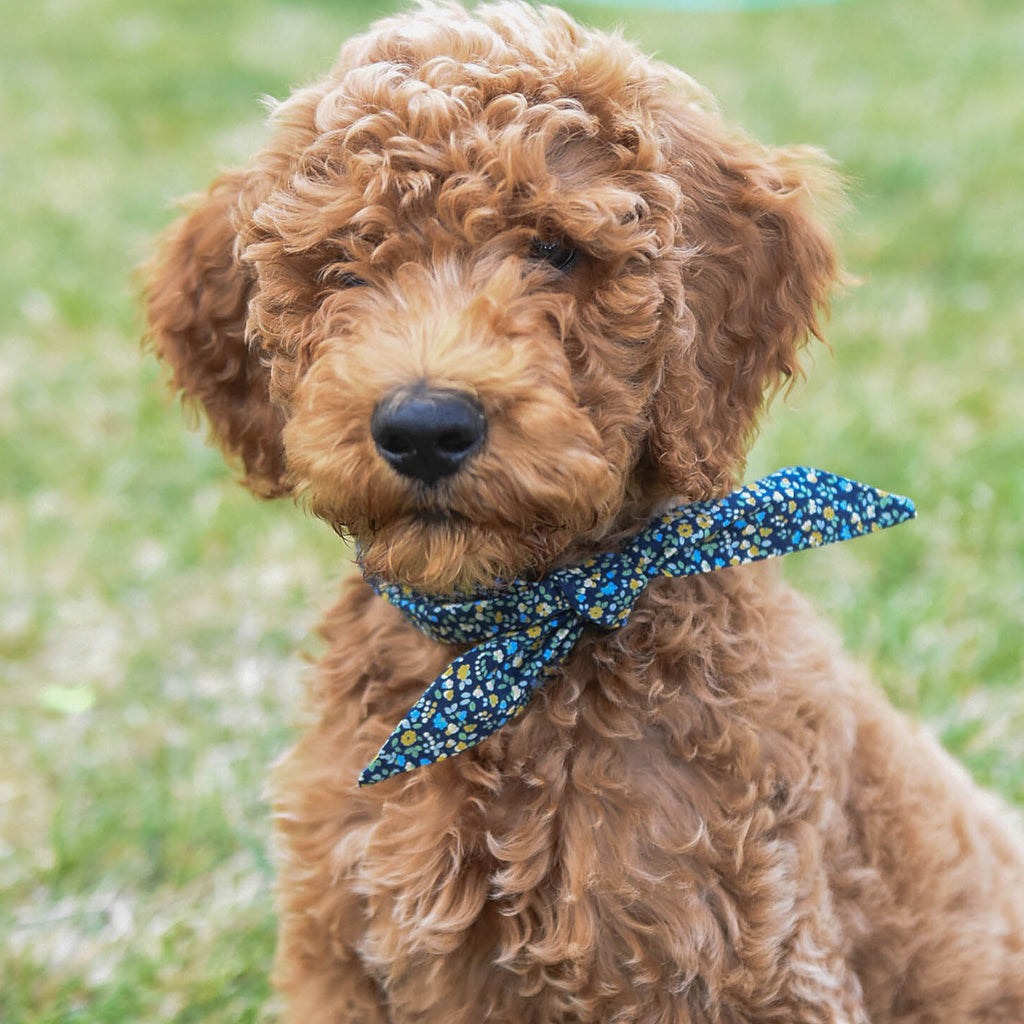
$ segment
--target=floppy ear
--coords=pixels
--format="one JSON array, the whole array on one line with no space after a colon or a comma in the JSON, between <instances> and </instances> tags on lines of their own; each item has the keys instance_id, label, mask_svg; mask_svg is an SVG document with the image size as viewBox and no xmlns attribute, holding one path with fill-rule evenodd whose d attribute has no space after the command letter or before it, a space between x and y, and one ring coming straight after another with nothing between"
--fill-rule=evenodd
<instances>
[{"instance_id":1,"label":"floppy ear","mask_svg":"<svg viewBox=\"0 0 1024 1024\"><path fill-rule=\"evenodd\" d=\"M798 352L810 335L821 337L818 317L839 274L834 246L819 204L838 195L837 181L822 154L810 149L770 149L726 129L717 116L692 105L665 115L669 168L681 190L679 247L685 304L694 334L691 341L673 349L662 388L653 400L651 448L669 492L691 497L722 493L736 484L764 402L799 373Z\"/></svg>"},{"instance_id":2,"label":"floppy ear","mask_svg":"<svg viewBox=\"0 0 1024 1024\"><path fill-rule=\"evenodd\" d=\"M202 405L208 415L213 434L229 457L239 458L245 471L244 483L261 497L273 497L287 493L282 431L284 417L268 398L269 373L245 338L247 307L254 282L251 270L239 262L236 251L236 220L247 183L246 173L237 172L220 177L186 215L167 232L153 262L145 269L149 344L173 369L173 386L181 390L185 399Z\"/></svg>"}]
</instances>

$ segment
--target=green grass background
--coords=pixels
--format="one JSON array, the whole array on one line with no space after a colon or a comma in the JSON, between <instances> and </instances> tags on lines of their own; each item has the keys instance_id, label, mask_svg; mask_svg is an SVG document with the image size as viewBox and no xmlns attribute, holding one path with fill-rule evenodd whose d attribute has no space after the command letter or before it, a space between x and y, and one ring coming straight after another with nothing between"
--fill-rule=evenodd
<instances>
[{"instance_id":1,"label":"green grass background","mask_svg":"<svg viewBox=\"0 0 1024 1024\"><path fill-rule=\"evenodd\" d=\"M5 19L0 41L0 775L0 1022L267 1021L276 1017L266 978L273 945L267 815L260 788L269 762L288 743L310 629L335 589L346 555L334 535L286 503L260 505L243 492L163 393L158 367L138 355L139 322L129 274L172 213L170 199L202 188L216 170L244 159L263 137L260 94L282 95L327 67L339 42L379 12L374 4L257 0L38 0ZM854 206L843 227L847 263L866 283L837 303L829 333L834 352L818 348L806 383L776 409L752 457L752 474L797 461L820 465L913 495L921 519L883 536L787 559L787 573L828 610L898 703L924 718L981 781L1024 805L1024 60L1024 6L1017 0L855 0L846 4L710 14L569 5L584 20L615 25L709 85L730 115L767 142L815 142L829 151L852 181Z\"/></svg>"}]
</instances>

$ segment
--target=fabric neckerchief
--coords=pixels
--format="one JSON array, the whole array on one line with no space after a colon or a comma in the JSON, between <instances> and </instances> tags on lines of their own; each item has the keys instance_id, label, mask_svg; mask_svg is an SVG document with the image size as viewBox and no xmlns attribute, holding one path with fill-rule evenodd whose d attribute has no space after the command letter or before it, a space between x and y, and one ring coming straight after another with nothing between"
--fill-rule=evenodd
<instances>
[{"instance_id":1,"label":"fabric neckerchief","mask_svg":"<svg viewBox=\"0 0 1024 1024\"><path fill-rule=\"evenodd\" d=\"M688 503L660 515L618 551L594 555L581 564L556 569L537 582L516 580L504 587L446 601L418 593L407 587L369 580L374 589L430 638L440 643L474 645L456 659L429 685L358 779L361 786L444 759L478 744L527 707L534 690L545 682L549 669L566 659L588 623L609 631L623 626L648 583L658 576L681 577L704 573L856 537L901 523L916 515L912 500L811 467L784 468L720 499Z\"/></svg>"}]
</instances>

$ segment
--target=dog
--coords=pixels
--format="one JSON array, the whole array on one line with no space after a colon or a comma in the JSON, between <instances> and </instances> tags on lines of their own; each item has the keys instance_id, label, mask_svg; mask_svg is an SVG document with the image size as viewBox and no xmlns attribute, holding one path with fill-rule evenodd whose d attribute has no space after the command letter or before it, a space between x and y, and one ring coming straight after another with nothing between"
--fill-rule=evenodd
<instances>
[{"instance_id":1,"label":"dog","mask_svg":"<svg viewBox=\"0 0 1024 1024\"><path fill-rule=\"evenodd\" d=\"M475 10L427 2L347 42L330 74L279 104L271 141L245 168L220 177L165 237L147 277L149 339L186 398L204 408L214 435L258 496L294 495L355 544L366 580L352 579L321 629L328 647L309 682L310 725L273 773L281 922L275 979L294 1023L788 1023L1024 1022L1024 847L1009 810L979 790L931 738L893 709L843 653L816 613L763 562L649 582L620 629L585 626L519 715L471 748L360 787L356 779L427 687L468 647L424 634L398 606L410 593L443 600L544 580L625 545L665 510L723 499L741 481L745 455L765 400L799 374L798 356L841 273L824 211L837 190L826 160L810 149L768 149L725 125L707 95L687 76L553 9L501 2Z\"/></svg>"}]
</instances>

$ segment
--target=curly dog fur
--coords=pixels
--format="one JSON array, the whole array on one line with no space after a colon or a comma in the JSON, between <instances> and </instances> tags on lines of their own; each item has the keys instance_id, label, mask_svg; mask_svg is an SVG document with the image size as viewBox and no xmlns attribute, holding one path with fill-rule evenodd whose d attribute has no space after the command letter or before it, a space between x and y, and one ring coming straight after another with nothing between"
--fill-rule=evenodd
<instances>
[{"instance_id":1,"label":"curly dog fur","mask_svg":"<svg viewBox=\"0 0 1024 1024\"><path fill-rule=\"evenodd\" d=\"M438 594L533 574L615 545L668 503L721 495L736 485L763 400L789 380L839 270L818 206L835 189L823 160L811 150L770 150L726 127L696 84L615 37L583 29L561 12L504 2L474 12L434 4L382 21L345 45L331 74L281 103L270 143L245 169L221 177L170 232L149 272L151 342L259 495L301 494L318 516L358 539L367 571ZM274 772L281 928L276 977L294 1022L537 1022L917 1022L1024 1022L1024 849L1005 808L981 793L931 739L897 713L844 657L813 611L764 565L653 584L624 629L587 635L521 717L469 753L359 791L354 780L407 708L456 652L424 637L360 581L350 583L322 629L329 647L310 682L310 726ZM487 443L460 471L429 487L398 475L375 449L369 421L382 397L421 382L473 396L487 415ZM571 271L534 258L537 239L578 249Z\"/></svg>"}]
</instances>

